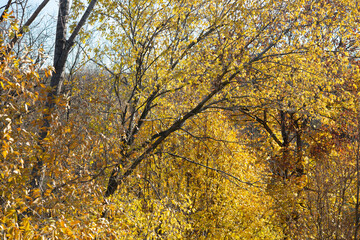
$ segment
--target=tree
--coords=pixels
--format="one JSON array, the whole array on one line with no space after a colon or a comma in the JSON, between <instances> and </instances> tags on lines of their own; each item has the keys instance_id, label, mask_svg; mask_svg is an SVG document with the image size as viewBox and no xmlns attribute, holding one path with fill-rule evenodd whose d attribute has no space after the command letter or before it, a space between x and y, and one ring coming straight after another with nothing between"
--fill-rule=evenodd
<instances>
[{"instance_id":1,"label":"tree","mask_svg":"<svg viewBox=\"0 0 360 240\"><path fill-rule=\"evenodd\" d=\"M4 188L2 221L6 226L5 235L26 237L95 238L220 238L295 239L305 236L309 238L356 238L358 225L358 185L355 180L357 156L345 149L356 149L355 137L344 138L341 127L351 130L356 123L356 92L348 88L357 84L356 58L357 42L355 4L344 1L323 1L309 2L297 0L283 2L273 1L99 1L97 5L92 0L89 6L95 14L89 15L81 1L74 1L73 12L85 11L97 32L91 43L99 41L98 47L82 46L84 62L93 62L68 77L63 71L76 35L89 39L89 32L81 31L83 21L73 14L73 34L64 42L69 1L62 0L60 6L54 67L50 88L46 94L45 86L35 87L42 77L32 70L23 91L36 92L29 100L18 89L25 80L24 67L32 68L30 63L21 68L16 64L25 60L14 57L4 46L3 69L12 69L2 76L7 82L2 86L3 120L2 165L6 170L2 180ZM71 94L61 92L64 85L68 84ZM15 122L18 111L23 122ZM339 231L346 226L348 233ZM337 179L330 185L329 178ZM23 166L15 165L23 160Z\"/></svg>"},{"instance_id":2,"label":"tree","mask_svg":"<svg viewBox=\"0 0 360 240\"><path fill-rule=\"evenodd\" d=\"M55 100L59 95L61 91L64 79L63 76L65 68L65 64L68 58L69 53L72 48L74 44L75 39L84 25L86 21L93 9L97 1L98 0L92 0L70 36L67 40L66 38L67 28L67 23L69 15L69 0L64 0L60 1L55 43L54 64L53 62L54 71L51 78L50 87L52 88L48 95L45 113L43 118L44 124L41 128L39 135L39 144L44 139L45 139L49 131L51 114L55 106ZM40 157L38 158L37 165L34 167L32 172L33 178L31 182L32 187L37 188L39 187L42 188L41 177L41 170L44 164Z\"/></svg>"}]
</instances>

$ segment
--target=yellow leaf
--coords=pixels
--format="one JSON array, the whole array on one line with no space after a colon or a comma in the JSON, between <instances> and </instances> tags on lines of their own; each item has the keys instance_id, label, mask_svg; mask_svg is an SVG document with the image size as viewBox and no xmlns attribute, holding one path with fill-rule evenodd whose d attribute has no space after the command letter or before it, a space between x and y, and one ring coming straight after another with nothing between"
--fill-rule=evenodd
<instances>
[{"instance_id":1,"label":"yellow leaf","mask_svg":"<svg viewBox=\"0 0 360 240\"><path fill-rule=\"evenodd\" d=\"M4 150L3 149L2 154L4 158L5 160L8 154L8 151Z\"/></svg>"}]
</instances>

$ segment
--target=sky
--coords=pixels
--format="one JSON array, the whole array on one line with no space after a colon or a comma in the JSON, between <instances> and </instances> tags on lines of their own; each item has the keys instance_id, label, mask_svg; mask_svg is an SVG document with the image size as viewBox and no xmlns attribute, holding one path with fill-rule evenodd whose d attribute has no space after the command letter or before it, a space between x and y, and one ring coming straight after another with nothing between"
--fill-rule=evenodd
<instances>
[{"instance_id":1,"label":"sky","mask_svg":"<svg viewBox=\"0 0 360 240\"><path fill-rule=\"evenodd\" d=\"M41 14L44 14L49 15L55 17L57 15L59 0L50 0L42 11ZM30 5L31 5L35 8L34 9L40 5L43 0L28 0ZM0 0L1 1L3 0Z\"/></svg>"}]
</instances>

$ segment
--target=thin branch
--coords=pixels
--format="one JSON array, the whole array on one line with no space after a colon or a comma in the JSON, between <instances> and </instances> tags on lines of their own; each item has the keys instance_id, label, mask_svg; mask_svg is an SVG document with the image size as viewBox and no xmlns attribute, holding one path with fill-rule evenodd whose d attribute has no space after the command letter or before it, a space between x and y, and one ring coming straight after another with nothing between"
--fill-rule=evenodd
<instances>
[{"instance_id":1,"label":"thin branch","mask_svg":"<svg viewBox=\"0 0 360 240\"><path fill-rule=\"evenodd\" d=\"M19 35L21 35L24 33L24 29L28 27L29 27L39 14L44 7L46 6L49 1L50 0L44 0L38 7L35 11L22 27L21 27L19 31L11 41L6 51L9 52L12 50L15 44L18 40L19 39Z\"/></svg>"},{"instance_id":2,"label":"thin branch","mask_svg":"<svg viewBox=\"0 0 360 240\"><path fill-rule=\"evenodd\" d=\"M217 29L223 25L218 25L220 26L214 26L212 27L207 31L199 36L196 40L191 42L186 48L179 58L171 65L170 69L173 70L177 65L180 61L181 60L185 57L187 53L191 48L204 39Z\"/></svg>"},{"instance_id":3,"label":"thin branch","mask_svg":"<svg viewBox=\"0 0 360 240\"><path fill-rule=\"evenodd\" d=\"M146 101L146 104L142 113L138 121L135 125L128 139L128 145L131 145L133 140L134 135L139 131L143 123L150 111L152 107L152 103L156 98L159 91L159 87L156 87L152 94L150 95Z\"/></svg>"},{"instance_id":4,"label":"thin branch","mask_svg":"<svg viewBox=\"0 0 360 240\"><path fill-rule=\"evenodd\" d=\"M226 143L241 144L238 142L234 141L230 141L221 139L217 139L209 136L197 136L191 133L185 129L183 128L178 129L184 132L190 136L198 140L210 140L218 142Z\"/></svg>"},{"instance_id":5,"label":"thin branch","mask_svg":"<svg viewBox=\"0 0 360 240\"><path fill-rule=\"evenodd\" d=\"M221 174L223 174L234 179L238 182L249 185L250 186L256 186L255 183L250 182L246 181L244 181L233 175L222 170L216 168L210 167L201 163L197 162L194 161L190 159L183 156L182 156L168 152L162 152L164 153L174 157L183 159L184 160L193 164L195 164L211 170L217 172Z\"/></svg>"},{"instance_id":6,"label":"thin branch","mask_svg":"<svg viewBox=\"0 0 360 240\"><path fill-rule=\"evenodd\" d=\"M0 9L5 8L1 16L0 17L0 24L3 20L5 15L8 11L8 10L10 7L12 0L8 0L8 3L4 6L0 8Z\"/></svg>"},{"instance_id":7,"label":"thin branch","mask_svg":"<svg viewBox=\"0 0 360 240\"><path fill-rule=\"evenodd\" d=\"M244 109L240 109L240 113L241 112L250 117L254 119L262 125L269 134L279 146L283 146L283 144L278 138L276 135L265 121L261 119L255 115L253 115L246 110Z\"/></svg>"}]
</instances>

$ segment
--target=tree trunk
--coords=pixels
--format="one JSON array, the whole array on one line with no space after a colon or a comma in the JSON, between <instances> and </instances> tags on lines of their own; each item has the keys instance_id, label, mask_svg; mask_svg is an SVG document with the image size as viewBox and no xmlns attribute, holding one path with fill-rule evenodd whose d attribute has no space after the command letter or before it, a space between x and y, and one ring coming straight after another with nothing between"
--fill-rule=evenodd
<instances>
[{"instance_id":1,"label":"tree trunk","mask_svg":"<svg viewBox=\"0 0 360 240\"><path fill-rule=\"evenodd\" d=\"M65 65L70 51L74 43L75 38L77 37L81 28L82 28L93 9L97 1L98 0L92 0L70 37L66 41L67 27L67 23L69 15L69 6L70 8L69 0L60 0L57 24L55 44L54 62L53 63L54 71L50 83L51 89L47 97L47 101L45 107L45 112L43 116L43 124L40 130L38 144L42 147L42 142L46 137L48 135L51 124L51 115L55 108L55 100L59 95L61 91L64 79L63 77L65 69ZM32 170L32 179L30 183L32 189L37 188L41 188L43 180L41 177L41 173L44 166L43 160L38 157L37 159L37 163Z\"/></svg>"}]
</instances>

